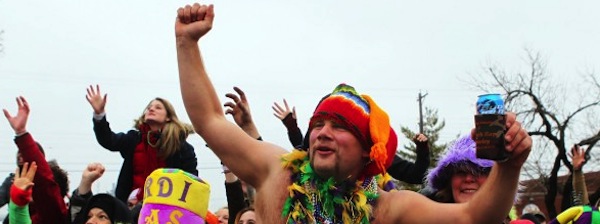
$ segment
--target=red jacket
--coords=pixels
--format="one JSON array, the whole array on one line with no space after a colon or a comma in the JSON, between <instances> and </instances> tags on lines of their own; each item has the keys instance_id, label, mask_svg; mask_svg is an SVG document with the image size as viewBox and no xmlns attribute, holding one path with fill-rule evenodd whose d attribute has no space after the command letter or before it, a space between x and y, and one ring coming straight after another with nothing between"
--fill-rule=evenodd
<instances>
[{"instance_id":1,"label":"red jacket","mask_svg":"<svg viewBox=\"0 0 600 224\"><path fill-rule=\"evenodd\" d=\"M34 179L34 184L32 192L33 203L30 204L30 210L32 222L34 224L59 224L66 223L67 211L64 201L61 195L59 185L55 182L53 174L44 156L38 147L31 134L27 133L26 134L16 137L15 142L23 159L23 162L31 162L35 161L37 165L37 170Z\"/></svg>"}]
</instances>

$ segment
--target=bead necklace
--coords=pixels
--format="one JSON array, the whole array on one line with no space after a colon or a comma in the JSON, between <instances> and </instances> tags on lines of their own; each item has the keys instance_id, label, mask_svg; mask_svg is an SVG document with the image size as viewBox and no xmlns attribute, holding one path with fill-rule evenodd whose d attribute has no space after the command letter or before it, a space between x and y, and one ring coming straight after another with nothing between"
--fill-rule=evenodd
<instances>
[{"instance_id":1,"label":"bead necklace","mask_svg":"<svg viewBox=\"0 0 600 224\"><path fill-rule=\"evenodd\" d=\"M335 182L333 178L325 179L318 177L310 165L307 153L303 151L295 150L282 158L284 168L292 170L292 184L288 187L289 191L289 196L286 200L282 214L283 218L287 218L287 223L329 223L333 224L344 223L369 223L371 218L372 206L371 205L378 196L378 189L376 177L368 177L362 180L352 181Z\"/></svg>"}]
</instances>

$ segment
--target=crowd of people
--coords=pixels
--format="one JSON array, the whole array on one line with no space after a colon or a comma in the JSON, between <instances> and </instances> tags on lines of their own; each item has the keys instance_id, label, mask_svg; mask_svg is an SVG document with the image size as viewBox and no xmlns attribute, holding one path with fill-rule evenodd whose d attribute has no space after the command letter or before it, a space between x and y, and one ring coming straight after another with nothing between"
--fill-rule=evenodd
<instances>
[{"instance_id":1,"label":"crowd of people","mask_svg":"<svg viewBox=\"0 0 600 224\"><path fill-rule=\"evenodd\" d=\"M414 162L397 155L398 136L390 124L389 115L368 95L359 93L352 85L340 84L319 100L304 133L298 126L295 107L290 107L287 101L272 106L274 114L286 127L291 147L280 146L264 141L253 119L246 93L236 86L226 97L230 100L222 105L205 69L198 41L211 30L215 15L213 5L194 4L179 8L175 24L176 45L181 94L191 125L180 121L175 109L167 99L156 97L149 102L130 130L118 133L111 129L105 110L107 95L102 93L99 85L87 87L87 98L93 111L92 124L96 139L103 148L118 153L123 161L114 194L92 193L93 183L104 175L105 169L103 164L92 162L83 168L81 181L68 201L63 200L68 192L68 177L56 161L47 161L42 147L26 129L30 109L27 100L21 96L16 99L18 110L14 116L5 108L4 114L15 134L17 170L0 185L0 205L9 204L9 214L5 223L226 223L244 224L265 223L567 223L595 223L600 219L597 206L590 205L581 169L586 159L580 147L574 146L572 150L576 204L552 221L533 204L517 218L511 212L516 202L520 172L532 148L532 139L513 113L506 113L505 149L510 155L509 160L500 162L477 158L477 147L472 135L462 136L451 144L435 164L430 164L430 141L424 133L417 133L412 140L416 147L416 158ZM195 148L185 140L193 133L199 134L222 162L227 204L215 211L209 211L210 185L199 177ZM398 189L393 180L426 186L419 192ZM233 124L226 116L233 116Z\"/></svg>"}]
</instances>

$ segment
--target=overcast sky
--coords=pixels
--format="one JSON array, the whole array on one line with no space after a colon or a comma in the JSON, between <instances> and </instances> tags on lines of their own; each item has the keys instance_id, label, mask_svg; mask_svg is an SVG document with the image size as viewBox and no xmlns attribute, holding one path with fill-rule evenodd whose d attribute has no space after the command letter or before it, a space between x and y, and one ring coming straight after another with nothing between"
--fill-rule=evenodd
<instances>
[{"instance_id":1,"label":"overcast sky","mask_svg":"<svg viewBox=\"0 0 600 224\"><path fill-rule=\"evenodd\" d=\"M238 85L247 93L255 120L264 139L289 147L285 127L272 115L271 104L284 98L297 107L300 127L305 131L308 118L320 98L342 82L352 85L360 92L371 95L390 115L393 127L408 126L418 130L418 104L416 100L419 91L426 93L425 106L438 109L440 117L447 122L440 139L448 142L457 135L468 133L473 125L474 104L480 92L469 88L460 80L482 72L483 66L493 63L512 71L526 71L525 48L540 51L547 61L549 70L558 81L569 83L568 76L599 69L600 53L599 4L595 1L507 1L493 2L472 0L444 1L280 1L220 1L215 4L216 17L213 30L200 42L211 79L221 97ZM15 113L17 108L14 98L21 94L30 101L31 112L27 130L46 148L47 158L54 158L70 172L71 190L79 184L82 169L90 162L102 162L109 171L92 187L95 192L111 190L122 162L120 155L103 149L95 140L92 128L92 110L85 99L86 87L91 84L100 84L103 92L108 93L107 117L114 131L126 132L150 100L158 96L168 99L174 104L180 118L188 122L179 91L174 36L174 22L177 8L192 2L176 1L14 1L0 0L0 27L4 49L0 56L0 107ZM195 147L198 158L200 177L208 181L212 188L210 207L212 211L226 204L223 182L219 160L204 146L204 142L197 134L187 139ZM14 133L3 117L0 126L0 178L13 171L16 148L12 141ZM401 139L399 147L407 143L407 139Z\"/></svg>"}]
</instances>

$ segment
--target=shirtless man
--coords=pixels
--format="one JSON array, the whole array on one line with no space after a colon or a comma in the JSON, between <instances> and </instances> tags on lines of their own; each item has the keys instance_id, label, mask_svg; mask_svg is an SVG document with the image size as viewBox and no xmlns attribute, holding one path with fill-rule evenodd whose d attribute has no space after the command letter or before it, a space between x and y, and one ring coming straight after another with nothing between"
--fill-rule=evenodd
<instances>
[{"instance_id":1,"label":"shirtless man","mask_svg":"<svg viewBox=\"0 0 600 224\"><path fill-rule=\"evenodd\" d=\"M331 199L314 193L316 189L323 189L323 183L340 187L339 183L357 182L356 188L348 188L362 193L370 191L369 186L359 185L371 180L373 171L384 172L383 166L389 166L389 149L395 150L395 135L389 125L388 117L367 95L353 95L353 87L341 86L344 91L335 91L320 103L311 119L309 127L309 147L306 158L296 157L306 161L302 166L308 170L290 169L299 167L294 165L282 166L282 158L297 161L287 156L298 152L289 153L282 147L252 138L236 125L227 120L216 92L204 67L198 44L199 39L211 30L215 13L212 5L196 4L178 8L175 30L181 92L186 110L198 134L210 145L210 149L238 176L256 188L257 194L255 204L258 223L341 223L349 221L367 223L501 223L512 206L520 171L531 149L532 142L530 137L516 120L515 114L507 113L506 149L511 153L511 159L494 165L487 181L468 203L444 204L434 202L417 193L410 191L388 192L375 189L378 196L364 198L347 196L362 196L346 192L343 199L353 201L354 211L327 212L328 204L323 202ZM349 97L355 102L367 103L367 117L359 117L365 111L342 109L336 106L326 106L326 102L334 102L341 97ZM315 179L313 182L298 185L298 172ZM301 196L299 200L290 199L290 195ZM347 121L358 121L359 124L343 123Z\"/></svg>"}]
</instances>

